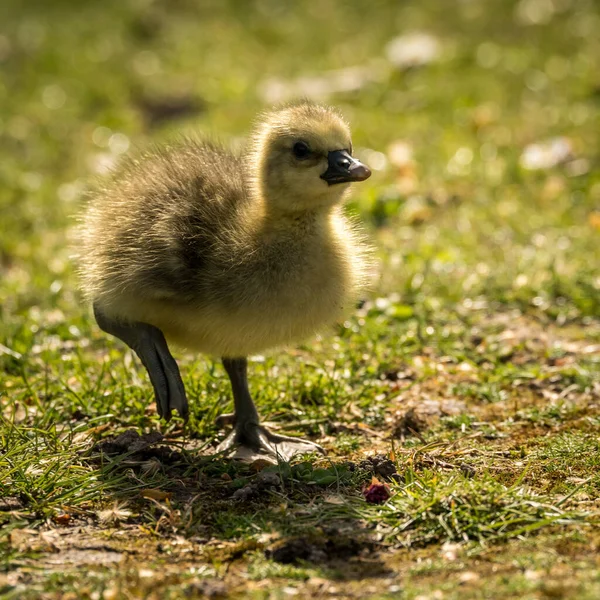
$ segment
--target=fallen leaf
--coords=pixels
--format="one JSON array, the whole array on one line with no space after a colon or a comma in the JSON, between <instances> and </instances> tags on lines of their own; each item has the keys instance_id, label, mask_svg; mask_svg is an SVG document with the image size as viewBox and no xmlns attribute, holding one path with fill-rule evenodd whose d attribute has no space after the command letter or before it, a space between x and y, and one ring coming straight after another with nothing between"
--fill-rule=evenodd
<instances>
[{"instance_id":1,"label":"fallen leaf","mask_svg":"<svg viewBox=\"0 0 600 600\"><path fill-rule=\"evenodd\" d=\"M63 514L55 515L53 518L54 522L55 522L61 525L67 525L71 520L71 515L67 513L61 513Z\"/></svg>"},{"instance_id":2,"label":"fallen leaf","mask_svg":"<svg viewBox=\"0 0 600 600\"><path fill-rule=\"evenodd\" d=\"M344 499L340 496L335 494L330 494L325 496L324 496L323 500L325 503L337 505L341 505L345 504L345 503Z\"/></svg>"},{"instance_id":3,"label":"fallen leaf","mask_svg":"<svg viewBox=\"0 0 600 600\"><path fill-rule=\"evenodd\" d=\"M142 497L160 501L172 498L172 493L157 489L145 489L140 492Z\"/></svg>"}]
</instances>

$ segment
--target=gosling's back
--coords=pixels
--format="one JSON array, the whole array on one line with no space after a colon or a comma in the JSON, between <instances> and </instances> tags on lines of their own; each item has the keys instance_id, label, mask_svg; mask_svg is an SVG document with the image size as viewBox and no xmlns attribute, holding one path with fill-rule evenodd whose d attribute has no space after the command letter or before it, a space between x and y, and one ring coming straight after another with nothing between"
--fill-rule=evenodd
<instances>
[{"instance_id":1,"label":"gosling's back","mask_svg":"<svg viewBox=\"0 0 600 600\"><path fill-rule=\"evenodd\" d=\"M99 302L108 308L130 293L141 299L177 299L182 302L192 301L197 295L204 267L212 260L211 249L219 246L218 239L225 231L230 236L239 230L239 223L231 225L248 201L243 165L241 158L211 143L198 140L185 140L176 145L153 150L136 159L128 159L107 183L96 191L90 202L81 230L80 267L83 289L89 300Z\"/></svg>"}]
</instances>

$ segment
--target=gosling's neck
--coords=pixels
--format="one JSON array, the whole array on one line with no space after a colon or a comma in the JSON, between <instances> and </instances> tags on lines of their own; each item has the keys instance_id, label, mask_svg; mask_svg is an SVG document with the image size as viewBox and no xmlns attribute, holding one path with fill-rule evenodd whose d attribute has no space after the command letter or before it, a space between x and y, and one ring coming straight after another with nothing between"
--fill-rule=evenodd
<instances>
[{"instance_id":1,"label":"gosling's neck","mask_svg":"<svg viewBox=\"0 0 600 600\"><path fill-rule=\"evenodd\" d=\"M263 230L271 230L275 231L298 227L304 227L321 223L327 223L332 217L340 212L344 194L342 189L338 197L332 198L307 198L304 194L287 190L267 190L257 187L253 189L248 207L251 214L251 220Z\"/></svg>"},{"instance_id":2,"label":"gosling's neck","mask_svg":"<svg viewBox=\"0 0 600 600\"><path fill-rule=\"evenodd\" d=\"M289 196L283 196L278 198L259 196L250 203L254 231L260 235L277 236L301 235L304 233L326 231L328 225L334 216L340 212L341 204L321 204L314 206L291 209L285 208L286 201L290 202ZM299 202L293 206L301 206Z\"/></svg>"}]
</instances>

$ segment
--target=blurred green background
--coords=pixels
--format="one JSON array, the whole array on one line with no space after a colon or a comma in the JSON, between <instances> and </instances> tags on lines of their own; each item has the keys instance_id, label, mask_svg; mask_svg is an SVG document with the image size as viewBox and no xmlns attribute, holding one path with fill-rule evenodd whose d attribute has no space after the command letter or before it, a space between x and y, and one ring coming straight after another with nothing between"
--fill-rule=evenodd
<instances>
[{"instance_id":1,"label":"blurred green background","mask_svg":"<svg viewBox=\"0 0 600 600\"><path fill-rule=\"evenodd\" d=\"M597 400L600 371L600 4L593 0L325 0L302 2L287 0L1 0L0 9L0 496L16 497L19 512L0 512L0 547L8 557L0 570L12 568L22 557L8 539L9 528L54 528L65 511L72 525L82 509L102 536L108 526L94 516L116 499L131 503L129 524L147 532L164 525L163 512L138 495L140 486L175 491L173 506L190 517L164 534L207 535L220 540L319 525L338 511L377 528L389 543L410 546L411 539L436 544L451 541L515 535L554 523L573 493L598 498ZM327 505L320 489L284 495L292 519L269 505L241 507L228 497L238 468L220 460L210 465L195 451L218 433L213 418L231 403L227 382L216 363L187 354L178 355L193 412L181 468L193 480L180 498L180 480L168 470L128 475L90 460L92 439L132 427L180 436L180 422L159 423L143 372L122 345L99 332L78 294L69 239L88 190L124 154L182 133L205 132L237 146L259 111L299 95L338 106L352 124L356 154L373 168L373 177L356 188L348 209L361 215L378 250L379 276L360 309L330 334L287 352L253 361L251 379L263 415L281 428L310 435L327 447L330 457L361 457L372 451L388 452L395 439L398 468L411 465L387 507L365 506L360 476L349 482L327 471L345 500ZM527 578L523 569L552 569L564 538L542 538L535 556L528 545L505 547L507 571L484 575L473 597L480 597L490 575L505 598L544 587L546 577ZM595 589L573 597L597 598L598 573L587 528L568 532L584 584L595 580ZM249 577L308 577L305 571L285 571L255 552ZM435 423L412 437L407 418L422 402L438 411ZM427 511L434 500L452 525L455 497L462 498L464 530L454 532ZM408 598L438 586L438 571L421 568ZM468 461L467 474L455 464L415 459L445 445L444 461ZM543 495L550 517L527 500L529 492ZM463 582L448 582L456 597L465 598ZM598 511L583 503L580 524ZM459 442L469 448L457 459ZM213 493L223 500L215 512ZM488 514L498 515L490 528Z\"/></svg>"},{"instance_id":2,"label":"blurred green background","mask_svg":"<svg viewBox=\"0 0 600 600\"><path fill-rule=\"evenodd\" d=\"M162 0L6 2L0 8L0 246L2 333L5 345L20 345L16 332L33 306L78 312L66 235L92 176L104 173L124 152L182 131L207 131L233 143L246 132L257 111L292 97L306 96L338 105L351 121L358 151L376 170L376 176L356 190L355 203L367 221L382 231L378 241L383 251L385 290L401 287L410 279L413 291L454 301L485 293L502 302L521 302L568 318L576 314L598 314L598 205L600 198L598 163L600 20L597 3L586 0L477 0L416 2L325 0L319 2ZM436 276L415 287L414 275L422 272L424 260Z\"/></svg>"}]
</instances>

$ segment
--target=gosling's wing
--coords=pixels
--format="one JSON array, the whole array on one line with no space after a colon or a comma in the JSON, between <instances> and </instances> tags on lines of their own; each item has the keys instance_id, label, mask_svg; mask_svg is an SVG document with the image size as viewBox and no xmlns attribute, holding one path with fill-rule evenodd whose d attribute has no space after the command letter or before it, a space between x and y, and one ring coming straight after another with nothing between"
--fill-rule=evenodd
<instances>
[{"instance_id":1,"label":"gosling's wing","mask_svg":"<svg viewBox=\"0 0 600 600\"><path fill-rule=\"evenodd\" d=\"M82 227L81 269L84 290L92 298L103 296L108 303L124 293L156 299L176 298L180 300L192 299L197 293L202 280L202 271L210 261L215 245L222 241L222 232L230 229L232 219L247 198L241 159L212 142L186 140L178 144L157 149L123 163L110 182L102 187L92 198Z\"/></svg>"}]
</instances>

